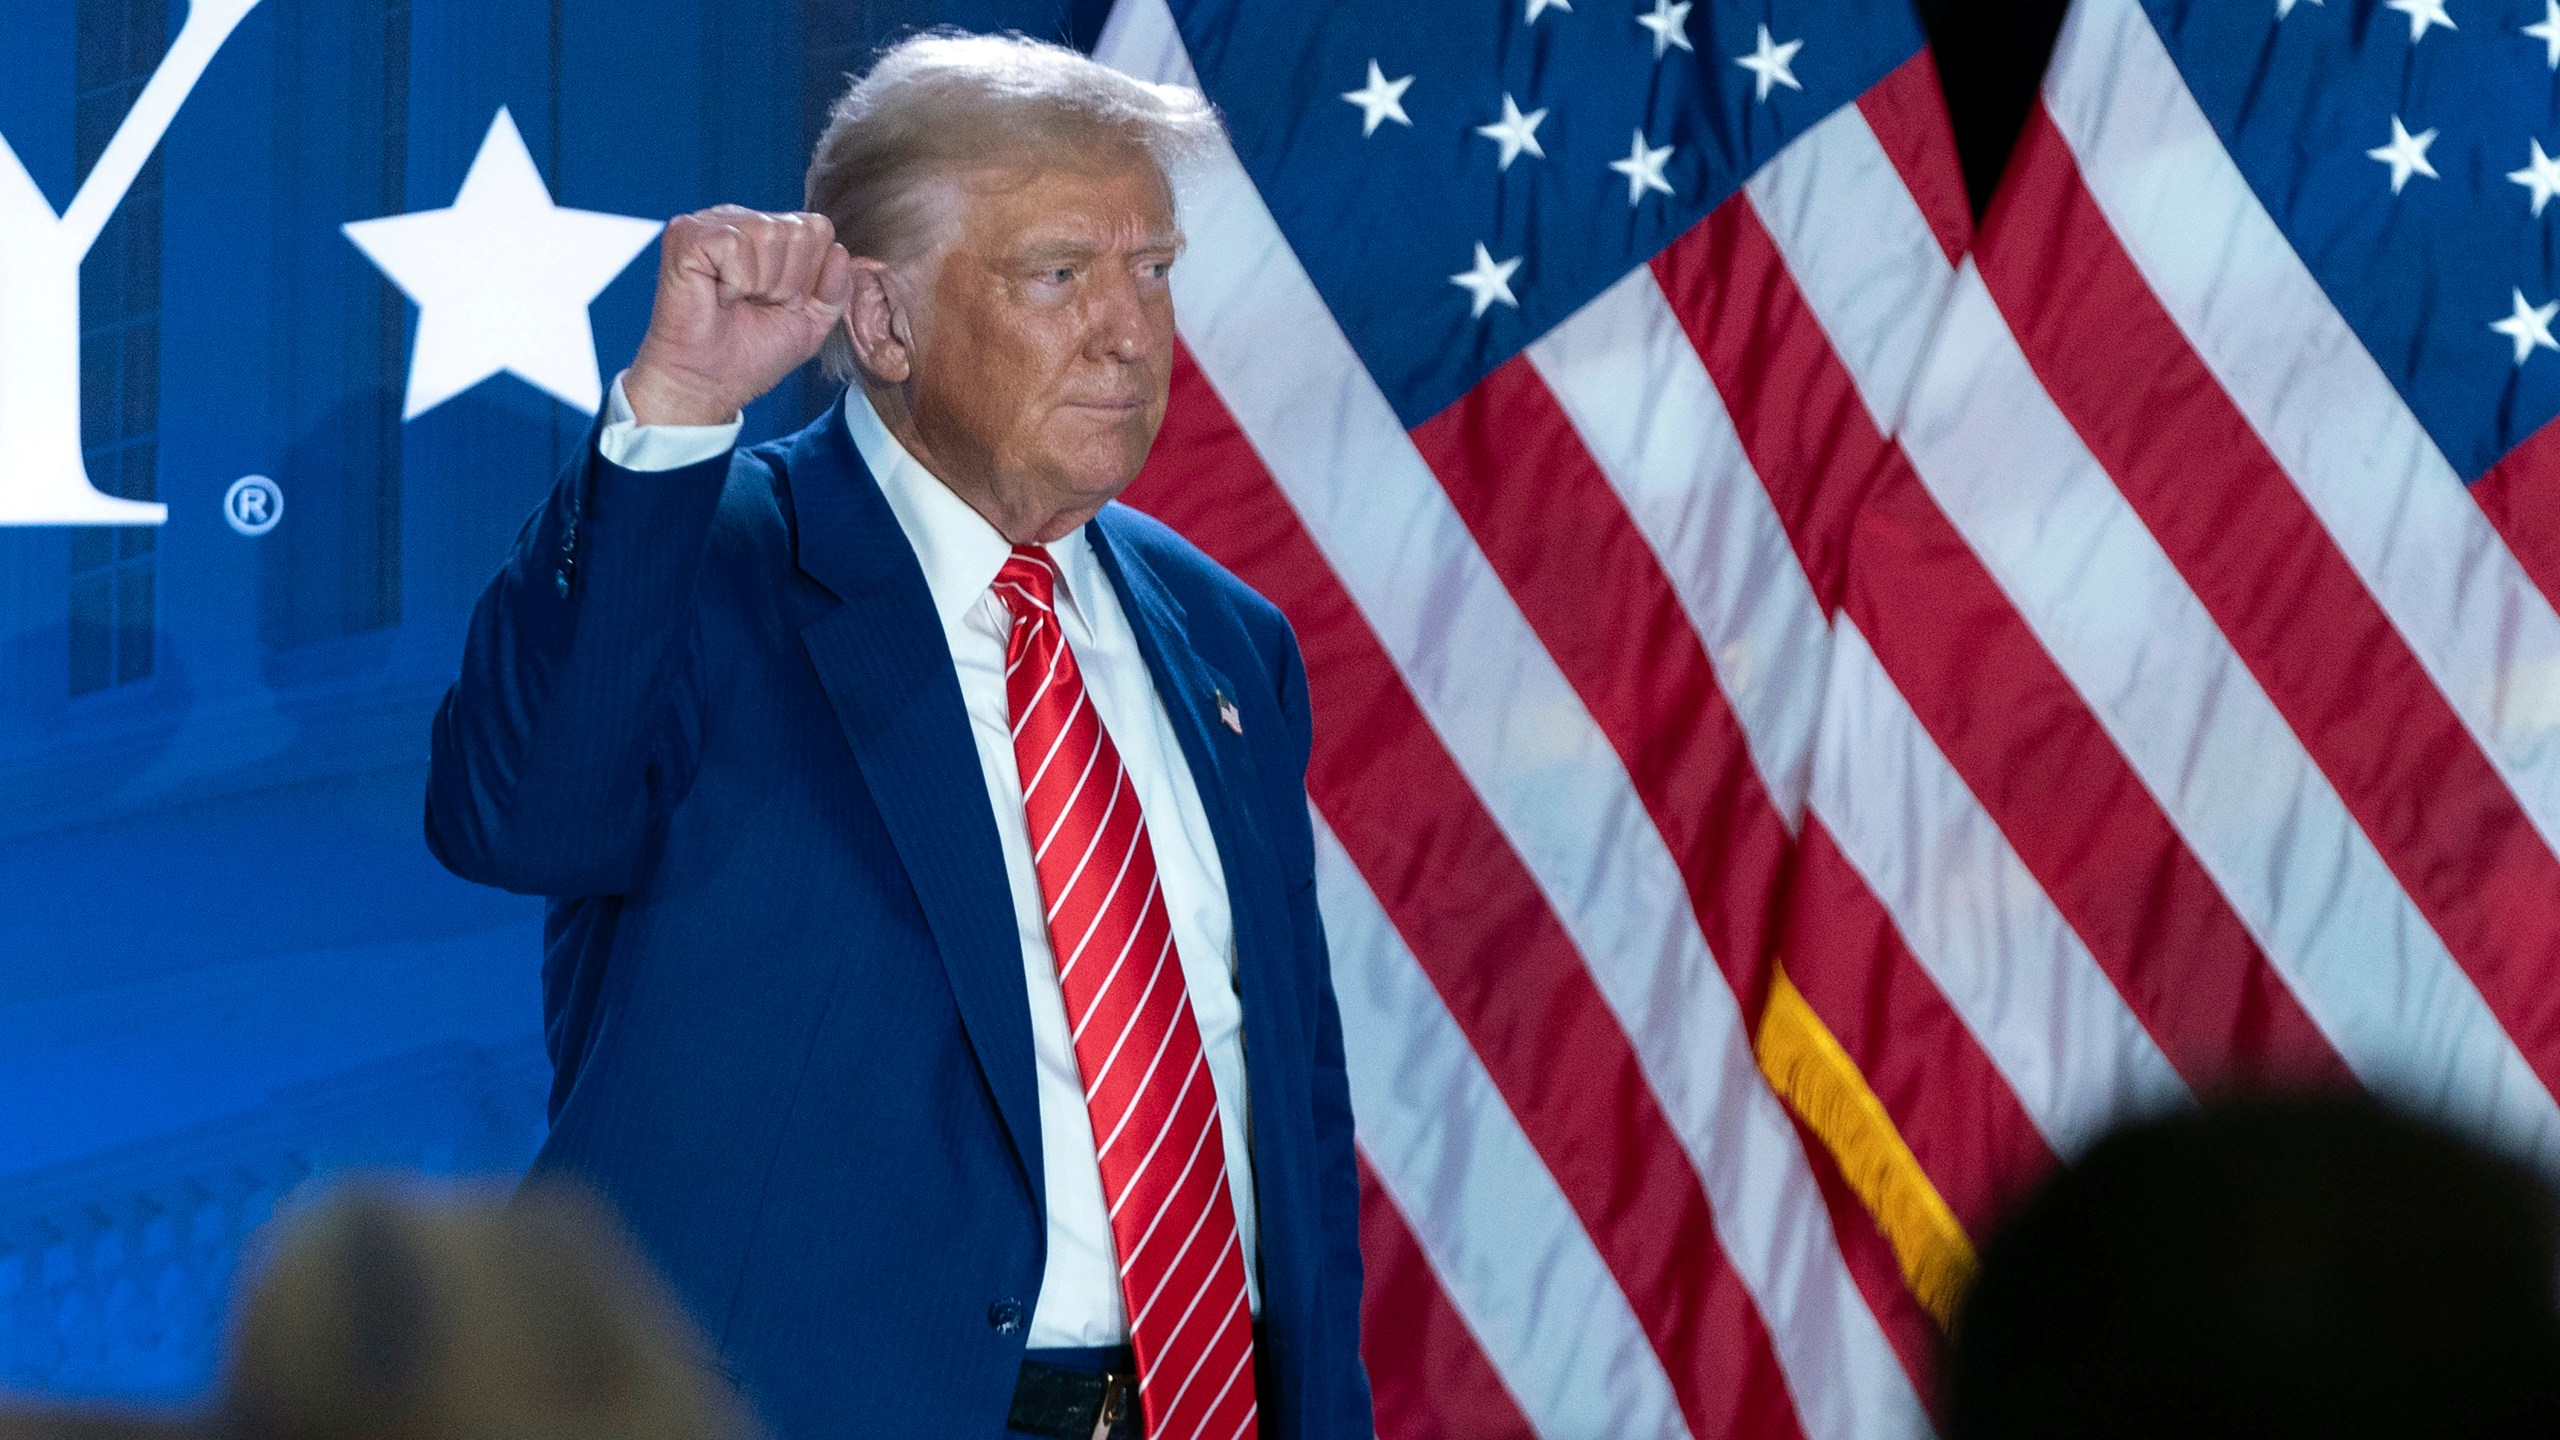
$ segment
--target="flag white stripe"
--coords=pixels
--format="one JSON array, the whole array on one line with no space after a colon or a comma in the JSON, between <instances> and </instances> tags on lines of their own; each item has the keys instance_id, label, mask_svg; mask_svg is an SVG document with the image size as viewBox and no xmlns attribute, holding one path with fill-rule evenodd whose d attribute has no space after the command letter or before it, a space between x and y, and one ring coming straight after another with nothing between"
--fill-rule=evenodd
<instances>
[{"instance_id":1,"label":"flag white stripe","mask_svg":"<svg viewBox=\"0 0 2560 1440\"><path fill-rule=\"evenodd\" d=\"M2560 833L2560 620L2257 198L2185 86L2152 25L2132 0L2086 0L2057 50L2046 103L2091 192L2150 288L2316 513L2548 843ZM2476 342L2501 349L2506 341L2489 333L2481 316Z\"/></svg>"},{"instance_id":2,"label":"flag white stripe","mask_svg":"<svg viewBox=\"0 0 2560 1440\"><path fill-rule=\"evenodd\" d=\"M1822 666L1829 626L1765 488L1753 470L1715 387L1649 267L1638 267L1528 348L1527 353L1667 574L1735 712L1764 785L1791 831L1799 821L1821 703Z\"/></svg>"},{"instance_id":3,"label":"flag white stripe","mask_svg":"<svg viewBox=\"0 0 2560 1440\"><path fill-rule=\"evenodd\" d=\"M2188 1100L2187 1086L1920 723L1850 618L1843 614L1835 632L1829 704L1813 776L1813 809L2056 1153L2075 1153L2114 1117Z\"/></svg>"},{"instance_id":4,"label":"flag white stripe","mask_svg":"<svg viewBox=\"0 0 2560 1440\"><path fill-rule=\"evenodd\" d=\"M1953 273L1938 240L1860 108L1847 104L1789 144L1746 184L1745 192L1881 433L1889 434L1921 366Z\"/></svg>"},{"instance_id":5,"label":"flag white stripe","mask_svg":"<svg viewBox=\"0 0 2560 1440\"><path fill-rule=\"evenodd\" d=\"M1644 1329L1474 1051L1334 835L1317 821L1316 876L1326 922L1360 1144L1380 1182L1402 1213L1444 1291L1538 1434L1555 1437L1611 1435L1636 1440L1690 1440L1675 1394Z\"/></svg>"},{"instance_id":6,"label":"flag white stripe","mask_svg":"<svg viewBox=\"0 0 2560 1440\"><path fill-rule=\"evenodd\" d=\"M2558 1113L2517 1050L2147 529L2044 393L1969 261L1960 269L1932 362L1917 384L1900 440L1928 489L2084 699L2311 1016L2362 1080L2541 1152L2551 1145Z\"/></svg>"}]
</instances>

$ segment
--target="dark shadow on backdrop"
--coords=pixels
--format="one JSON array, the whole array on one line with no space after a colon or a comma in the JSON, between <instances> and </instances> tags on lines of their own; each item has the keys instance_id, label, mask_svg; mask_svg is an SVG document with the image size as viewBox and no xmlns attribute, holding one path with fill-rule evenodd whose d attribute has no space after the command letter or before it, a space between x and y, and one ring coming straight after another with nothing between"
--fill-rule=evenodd
<instances>
[{"instance_id":1,"label":"dark shadow on backdrop","mask_svg":"<svg viewBox=\"0 0 2560 1440\"><path fill-rule=\"evenodd\" d=\"M2066 7L2065 0L1916 0L1932 41L1971 202L1977 220L1982 216L2033 101Z\"/></svg>"}]
</instances>

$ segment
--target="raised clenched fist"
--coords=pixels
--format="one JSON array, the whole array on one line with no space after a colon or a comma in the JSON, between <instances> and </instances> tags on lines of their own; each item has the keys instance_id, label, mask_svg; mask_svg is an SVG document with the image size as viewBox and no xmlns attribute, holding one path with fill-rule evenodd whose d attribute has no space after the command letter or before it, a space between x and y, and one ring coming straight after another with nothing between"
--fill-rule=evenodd
<instances>
[{"instance_id":1,"label":"raised clenched fist","mask_svg":"<svg viewBox=\"0 0 2560 1440\"><path fill-rule=\"evenodd\" d=\"M661 238L661 262L651 323L623 384L636 419L643 424L723 424L813 355L843 316L852 293L852 264L826 217L812 213L769 213L724 204L669 221Z\"/></svg>"}]
</instances>

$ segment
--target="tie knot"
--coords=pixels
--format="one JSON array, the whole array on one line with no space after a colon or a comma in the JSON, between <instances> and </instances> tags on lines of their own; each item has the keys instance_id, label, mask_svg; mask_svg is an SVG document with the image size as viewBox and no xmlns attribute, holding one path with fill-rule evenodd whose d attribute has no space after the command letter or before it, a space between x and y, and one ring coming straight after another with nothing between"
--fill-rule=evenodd
<instances>
[{"instance_id":1,"label":"tie knot","mask_svg":"<svg viewBox=\"0 0 2560 1440\"><path fill-rule=\"evenodd\" d=\"M1000 600L1017 620L1033 614L1045 618L1053 613L1057 573L1054 562L1044 549L1033 546L1016 546L996 577L994 588Z\"/></svg>"}]
</instances>

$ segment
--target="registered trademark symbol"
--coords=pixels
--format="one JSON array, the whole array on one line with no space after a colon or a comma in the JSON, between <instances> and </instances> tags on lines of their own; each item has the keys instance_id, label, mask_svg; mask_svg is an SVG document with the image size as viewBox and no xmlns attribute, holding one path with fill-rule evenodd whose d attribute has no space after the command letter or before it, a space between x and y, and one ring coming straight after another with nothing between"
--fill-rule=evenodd
<instances>
[{"instance_id":1,"label":"registered trademark symbol","mask_svg":"<svg viewBox=\"0 0 2560 1440\"><path fill-rule=\"evenodd\" d=\"M274 529L281 519L284 501L280 487L272 480L262 475L248 475L236 480L228 489L223 501L225 517L232 529L244 536L261 536Z\"/></svg>"}]
</instances>

